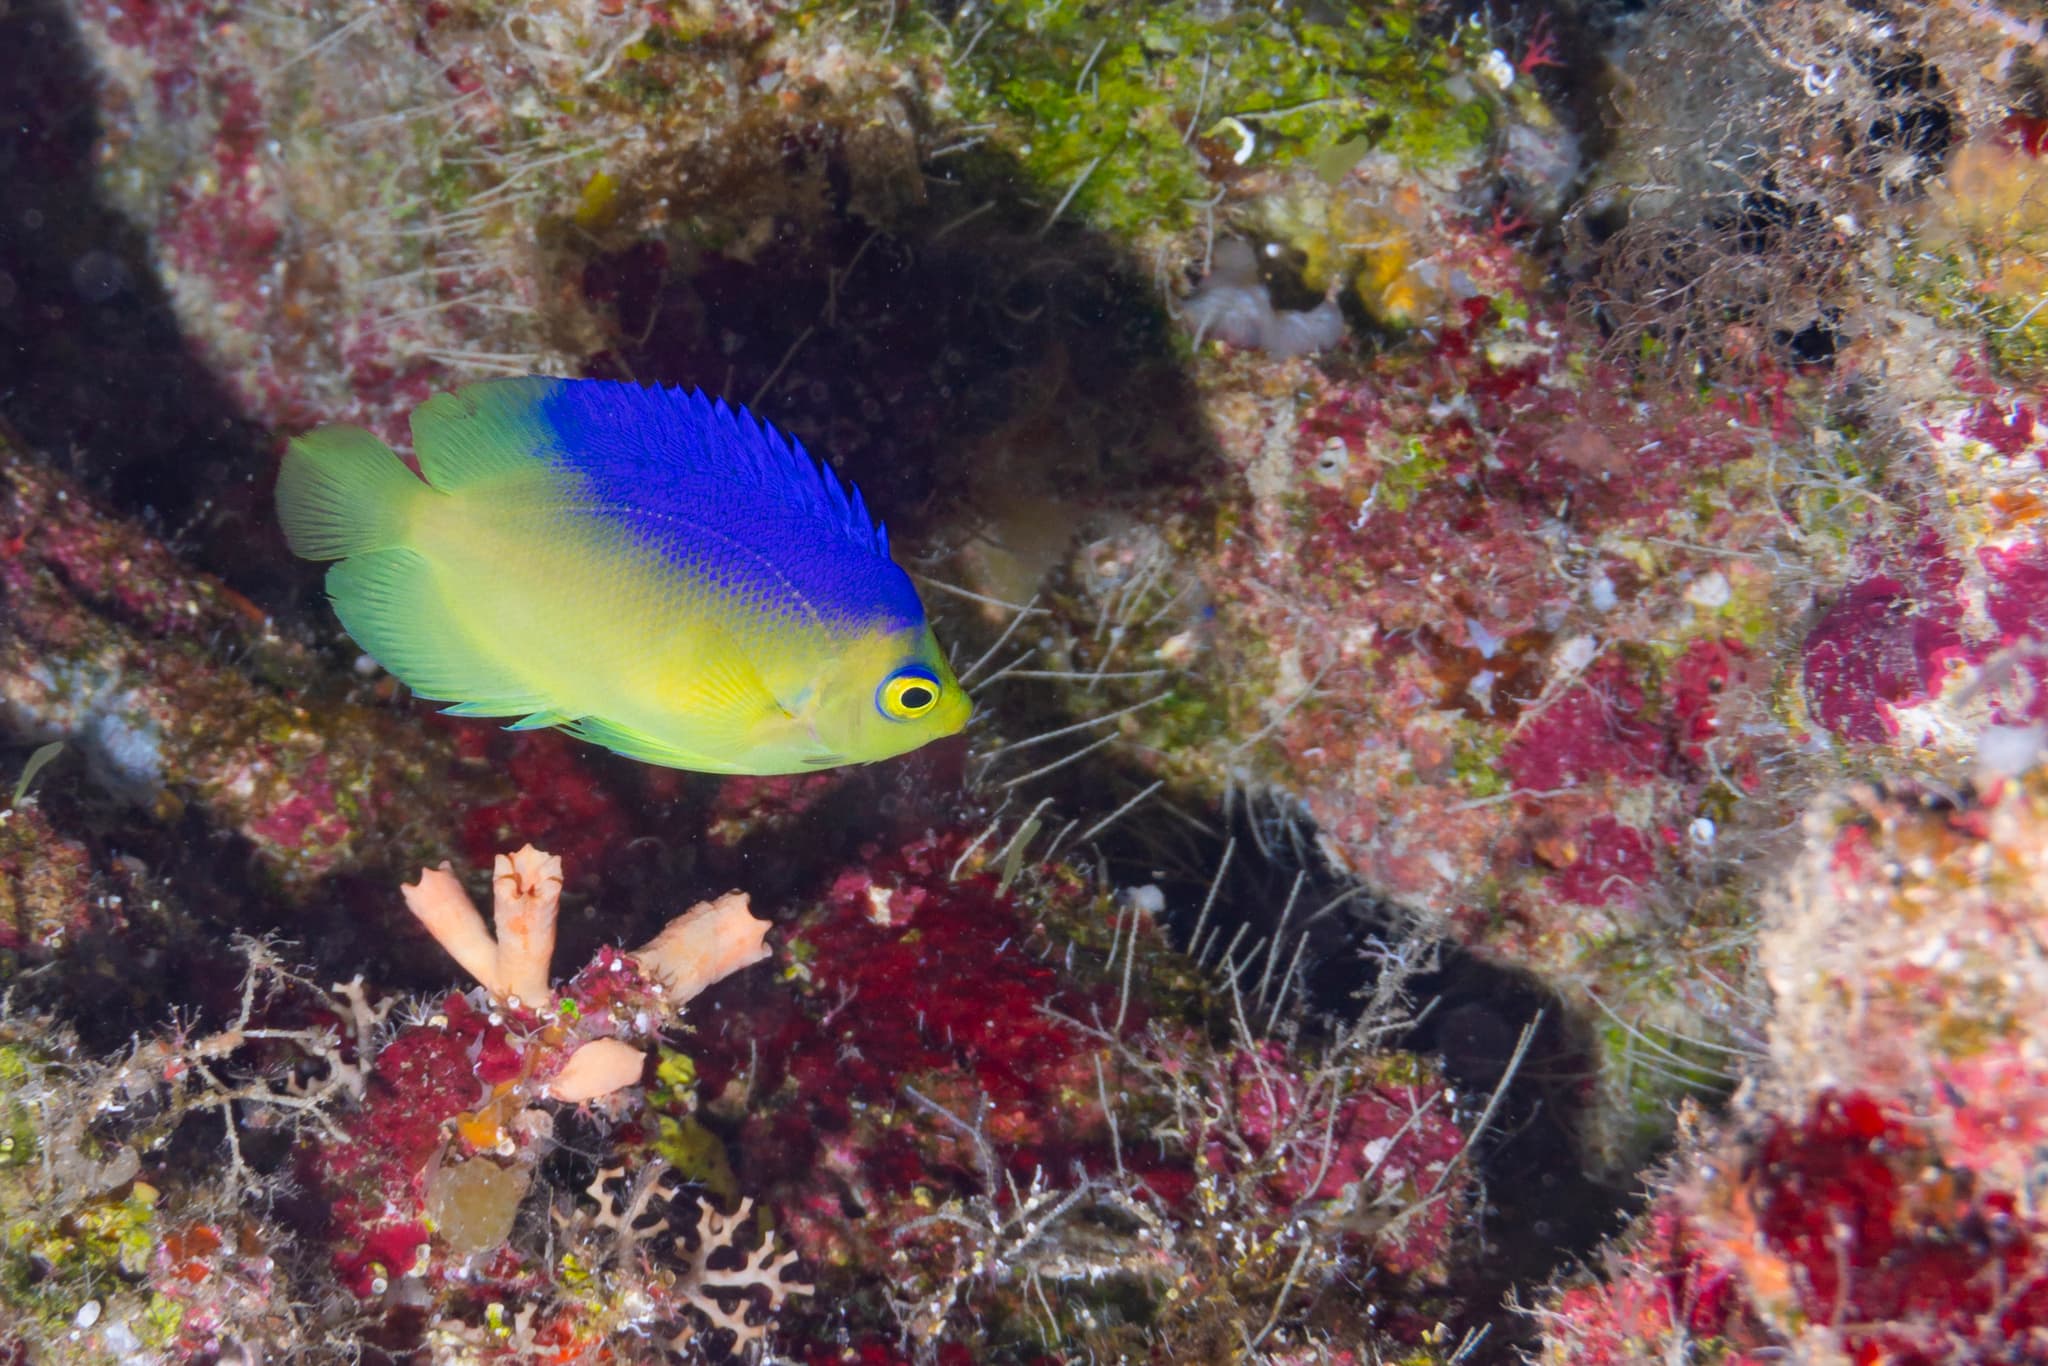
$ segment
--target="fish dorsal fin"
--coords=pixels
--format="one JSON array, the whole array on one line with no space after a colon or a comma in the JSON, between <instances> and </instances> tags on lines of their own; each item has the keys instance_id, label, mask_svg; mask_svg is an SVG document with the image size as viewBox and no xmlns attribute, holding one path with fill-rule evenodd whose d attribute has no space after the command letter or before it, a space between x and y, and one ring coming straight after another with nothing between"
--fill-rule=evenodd
<instances>
[{"instance_id":1,"label":"fish dorsal fin","mask_svg":"<svg viewBox=\"0 0 2048 1366\"><path fill-rule=\"evenodd\" d=\"M809 626L919 627L924 613L907 575L889 559L887 531L871 517L860 495L791 438L751 415L697 391L613 381L528 377L481 382L429 400L412 416L416 451L427 482L444 491L532 484L533 496L629 536L647 551L731 598Z\"/></svg>"},{"instance_id":2,"label":"fish dorsal fin","mask_svg":"<svg viewBox=\"0 0 2048 1366\"><path fill-rule=\"evenodd\" d=\"M686 504L692 491L716 491L719 503L754 522L803 527L885 560L889 552L886 528L871 517L860 494L791 437L749 413L694 390L610 381L561 381L538 401L560 453L557 458L601 487Z\"/></svg>"},{"instance_id":3,"label":"fish dorsal fin","mask_svg":"<svg viewBox=\"0 0 2048 1366\"><path fill-rule=\"evenodd\" d=\"M556 469L572 475L585 515L610 523L646 549L727 598L808 629L922 626L924 613L906 573L889 559L887 532L871 518L861 497L789 437L748 414L698 392L605 381L562 382L538 404L554 443L550 459Z\"/></svg>"},{"instance_id":4,"label":"fish dorsal fin","mask_svg":"<svg viewBox=\"0 0 2048 1366\"><path fill-rule=\"evenodd\" d=\"M416 457L427 482L447 493L503 479L538 476L555 446L554 435L542 417L541 406L551 389L574 381L534 376L485 381L431 397L412 412L410 423Z\"/></svg>"}]
</instances>

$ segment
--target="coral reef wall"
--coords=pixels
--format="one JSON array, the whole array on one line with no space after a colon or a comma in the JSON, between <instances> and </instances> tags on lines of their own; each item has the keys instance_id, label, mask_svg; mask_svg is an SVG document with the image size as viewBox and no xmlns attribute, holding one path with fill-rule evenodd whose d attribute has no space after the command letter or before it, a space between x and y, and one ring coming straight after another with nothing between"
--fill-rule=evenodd
<instances>
[{"instance_id":1,"label":"coral reef wall","mask_svg":"<svg viewBox=\"0 0 2048 1366\"><path fill-rule=\"evenodd\" d=\"M2036 1361L2048 1354L2036 1198L2048 642L2048 12L2035 0L1743 0L1086 4L1073 0L37 1L0 8L0 770L19 780L0 818L0 1353L10 1360L823 1361ZM360 423L399 446L427 396L485 376L538 372L699 386L787 427L884 515L978 713L967 734L883 765L787 778L716 778L639 766L568 739L435 713L348 641L269 510L281 442L322 422ZM769 928L713 973L683 910L739 891ZM490 868L495 925L470 904Z\"/></svg>"}]
</instances>

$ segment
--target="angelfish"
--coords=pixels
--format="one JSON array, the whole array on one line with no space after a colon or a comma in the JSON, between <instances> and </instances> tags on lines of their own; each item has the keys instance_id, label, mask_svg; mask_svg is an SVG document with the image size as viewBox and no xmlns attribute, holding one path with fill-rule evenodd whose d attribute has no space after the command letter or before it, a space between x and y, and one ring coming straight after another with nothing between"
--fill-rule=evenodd
<instances>
[{"instance_id":1,"label":"angelfish","mask_svg":"<svg viewBox=\"0 0 2048 1366\"><path fill-rule=\"evenodd\" d=\"M513 728L553 727L648 764L717 773L779 774L890 758L962 729L972 707L935 640L916 590L859 495L791 438L752 415L695 391L610 381L525 377L483 382L428 399L409 419L420 475L367 430L327 426L292 441L276 486L279 519L294 552L331 561L326 588L344 629L374 659L418 694L462 716L515 718Z\"/></svg>"}]
</instances>

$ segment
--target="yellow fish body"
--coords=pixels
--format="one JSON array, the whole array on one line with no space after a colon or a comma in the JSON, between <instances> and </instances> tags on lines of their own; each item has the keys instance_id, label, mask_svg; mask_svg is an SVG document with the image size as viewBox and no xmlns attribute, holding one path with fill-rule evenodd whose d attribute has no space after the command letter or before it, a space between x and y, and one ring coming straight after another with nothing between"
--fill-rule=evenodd
<instances>
[{"instance_id":1,"label":"yellow fish body","mask_svg":"<svg viewBox=\"0 0 2048 1366\"><path fill-rule=\"evenodd\" d=\"M327 589L345 629L371 656L416 692L461 715L516 717L515 728L553 726L643 762L706 772L776 774L889 758L961 729L972 709L934 638L915 590L858 497L786 435L701 393L616 382L533 377L485 382L429 399L410 419L423 480L366 430L325 427L293 442L280 473L276 502L288 542L302 557L334 560Z\"/></svg>"}]
</instances>

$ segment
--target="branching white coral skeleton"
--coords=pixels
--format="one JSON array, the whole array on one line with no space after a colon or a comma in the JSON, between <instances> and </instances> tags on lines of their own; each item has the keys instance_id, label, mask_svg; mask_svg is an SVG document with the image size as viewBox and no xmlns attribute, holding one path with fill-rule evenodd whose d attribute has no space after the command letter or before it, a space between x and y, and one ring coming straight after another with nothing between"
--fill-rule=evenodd
<instances>
[{"instance_id":1,"label":"branching white coral skeleton","mask_svg":"<svg viewBox=\"0 0 2048 1366\"><path fill-rule=\"evenodd\" d=\"M656 1158L628 1177L623 1166L601 1168L584 1192L599 1206L594 1222L615 1234L614 1257L621 1262L639 1258L655 1259L674 1271L674 1292L715 1331L732 1333L731 1355L744 1356L765 1343L767 1328L791 1296L811 1294L811 1283L793 1275L799 1256L794 1250L778 1250L771 1236L751 1250L743 1246L754 1223L752 1199L743 1199L729 1216L703 1201L678 1200L680 1177L665 1163ZM669 1325L669 1347L680 1351L697 1336L698 1326L686 1321Z\"/></svg>"},{"instance_id":2,"label":"branching white coral skeleton","mask_svg":"<svg viewBox=\"0 0 2048 1366\"><path fill-rule=\"evenodd\" d=\"M394 1002L371 1003L360 977L326 990L289 968L266 941L242 937L235 945L248 964L236 1017L223 1029L197 1037L181 1027L138 1044L127 1060L103 1073L82 1113L89 1115L113 1114L142 1103L145 1097L160 1097L172 1123L187 1113L210 1110L221 1114L228 1151L227 1186L237 1193L253 1193L265 1186L244 1157L240 1137L244 1111L320 1128L330 1139L342 1137L330 1113L344 1101L360 1102L364 1096L368 1063L378 1052L378 1037ZM229 1075L225 1068L230 1059L255 1043L287 1043L325 1069L313 1078ZM339 1032L323 1024L292 1028L259 1027L254 1023L266 998L289 987L311 992L342 1027Z\"/></svg>"}]
</instances>

